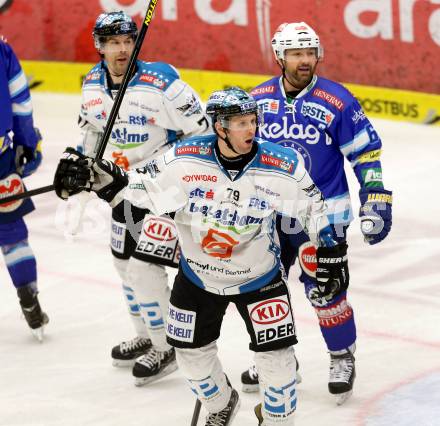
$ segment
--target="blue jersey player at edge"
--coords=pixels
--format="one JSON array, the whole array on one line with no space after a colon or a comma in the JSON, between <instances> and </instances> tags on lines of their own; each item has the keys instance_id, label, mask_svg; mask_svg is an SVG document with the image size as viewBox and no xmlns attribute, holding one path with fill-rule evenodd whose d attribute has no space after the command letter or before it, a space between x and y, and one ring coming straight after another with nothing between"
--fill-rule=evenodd
<instances>
[{"instance_id":1,"label":"blue jersey player at edge","mask_svg":"<svg viewBox=\"0 0 440 426\"><path fill-rule=\"evenodd\" d=\"M344 169L344 156L350 163L359 183L361 229L366 243L375 244L383 240L390 232L392 220L392 192L384 189L380 159L382 146L381 140L356 99L343 85L316 75L317 64L323 59L323 49L318 36L310 26L303 22L280 24L272 39L272 46L276 61L283 73L255 87L251 93L258 103L264 115L264 123L259 128L259 135L262 139L293 149L303 161L308 172L323 194L332 213L329 217L340 241L345 241L347 229L353 218L348 185ZM294 225L278 218L277 227L281 245L281 259L287 274L291 265L298 259L301 267L300 281L304 284L306 295L316 312L323 337L330 355L330 364L328 388L339 406L352 394L355 373L356 329L353 310L347 299L347 291L337 291L325 298L319 296L316 287L316 249L304 232L296 233L288 232ZM259 390L258 372L253 365L242 374L243 390L250 392Z\"/></svg>"},{"instance_id":2,"label":"blue jersey player at edge","mask_svg":"<svg viewBox=\"0 0 440 426\"><path fill-rule=\"evenodd\" d=\"M12 48L0 36L0 195L0 199L25 191L23 179L33 173L38 167L42 161L41 146L41 136L38 130L34 128L30 93L26 77ZM36 261L32 250L28 242L28 230L22 217L34 210L32 199L27 199L0 204L0 245L10 277L16 289L23 315L33 333L38 340L43 341L43 327L48 321L48 317L42 310L38 299Z\"/></svg>"}]
</instances>

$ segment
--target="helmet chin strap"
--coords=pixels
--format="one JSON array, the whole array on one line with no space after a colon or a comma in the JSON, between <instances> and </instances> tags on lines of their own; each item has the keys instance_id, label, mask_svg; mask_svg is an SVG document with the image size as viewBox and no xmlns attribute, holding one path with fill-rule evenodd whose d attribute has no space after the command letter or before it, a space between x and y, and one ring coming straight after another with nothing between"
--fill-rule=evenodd
<instances>
[{"instance_id":1,"label":"helmet chin strap","mask_svg":"<svg viewBox=\"0 0 440 426\"><path fill-rule=\"evenodd\" d=\"M227 130L228 129L224 128L226 136L224 139L216 130L216 132L219 138L225 142L227 147L232 151L238 155L242 155L236 151L232 145L227 135Z\"/></svg>"}]
</instances>

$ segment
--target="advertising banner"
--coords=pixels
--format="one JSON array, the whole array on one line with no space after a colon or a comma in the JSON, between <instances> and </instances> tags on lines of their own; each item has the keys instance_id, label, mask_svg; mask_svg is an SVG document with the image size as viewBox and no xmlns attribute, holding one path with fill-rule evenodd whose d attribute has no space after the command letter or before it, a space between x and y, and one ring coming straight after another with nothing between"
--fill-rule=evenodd
<instances>
[{"instance_id":1,"label":"advertising banner","mask_svg":"<svg viewBox=\"0 0 440 426\"><path fill-rule=\"evenodd\" d=\"M160 0L140 57L153 61L163 60L181 68L200 70L215 70L239 73L267 75L278 73L271 49L271 37L280 23L305 21L317 31L325 48L325 58L319 69L322 75L338 81L440 94L440 0ZM77 62L96 62L99 58L92 42L91 35L96 16L103 11L124 10L140 23L148 5L148 0L0 0L0 33L6 36L22 60Z\"/></svg>"}]
</instances>

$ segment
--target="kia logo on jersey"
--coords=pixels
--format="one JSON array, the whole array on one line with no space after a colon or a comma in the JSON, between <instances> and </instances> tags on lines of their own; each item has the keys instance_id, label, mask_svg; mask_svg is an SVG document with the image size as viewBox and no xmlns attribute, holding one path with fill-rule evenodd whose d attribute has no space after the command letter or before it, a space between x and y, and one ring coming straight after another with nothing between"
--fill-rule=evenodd
<instances>
[{"instance_id":1,"label":"kia logo on jersey","mask_svg":"<svg viewBox=\"0 0 440 426\"><path fill-rule=\"evenodd\" d=\"M202 250L210 256L224 259L228 259L232 256L232 252L234 247L240 243L232 238L232 237L225 233L217 231L213 229L209 229L207 235L203 238L202 243Z\"/></svg>"},{"instance_id":2,"label":"kia logo on jersey","mask_svg":"<svg viewBox=\"0 0 440 426\"><path fill-rule=\"evenodd\" d=\"M157 217L151 217L145 221L144 226L144 233L149 237L155 240L160 241L172 241L177 238L177 234L174 223L169 220L163 218Z\"/></svg>"},{"instance_id":3,"label":"kia logo on jersey","mask_svg":"<svg viewBox=\"0 0 440 426\"><path fill-rule=\"evenodd\" d=\"M286 300L278 299L269 299L257 305L251 310L250 315L253 322L259 324L272 324L281 321L289 315L290 309L288 302Z\"/></svg>"}]
</instances>

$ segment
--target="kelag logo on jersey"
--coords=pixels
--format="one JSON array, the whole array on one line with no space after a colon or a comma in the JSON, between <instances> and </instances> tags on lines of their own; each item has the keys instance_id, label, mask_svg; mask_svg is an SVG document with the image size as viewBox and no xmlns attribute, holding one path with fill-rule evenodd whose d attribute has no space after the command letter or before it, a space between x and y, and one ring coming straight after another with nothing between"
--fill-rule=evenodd
<instances>
[{"instance_id":1,"label":"kelag logo on jersey","mask_svg":"<svg viewBox=\"0 0 440 426\"><path fill-rule=\"evenodd\" d=\"M317 144L320 139L320 131L313 124L304 125L295 122L291 123L293 115L288 114L290 116L284 115L281 119L281 123L263 123L259 128L259 136L263 139L267 140L271 142L275 142L280 139L303 140L308 144Z\"/></svg>"},{"instance_id":2,"label":"kelag logo on jersey","mask_svg":"<svg viewBox=\"0 0 440 426\"><path fill-rule=\"evenodd\" d=\"M330 126L335 116L333 113L323 106L319 104L313 102L309 102L303 101L301 108L301 112L305 117L309 117L314 119L321 123L326 125L328 127Z\"/></svg>"}]
</instances>

